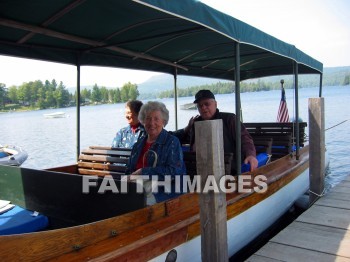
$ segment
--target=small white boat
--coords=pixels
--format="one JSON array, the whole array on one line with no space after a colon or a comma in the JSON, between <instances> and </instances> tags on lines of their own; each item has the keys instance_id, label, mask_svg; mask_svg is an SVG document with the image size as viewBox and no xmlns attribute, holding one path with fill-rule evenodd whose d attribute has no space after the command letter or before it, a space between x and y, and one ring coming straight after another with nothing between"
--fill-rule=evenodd
<instances>
[{"instance_id":1,"label":"small white boat","mask_svg":"<svg viewBox=\"0 0 350 262\"><path fill-rule=\"evenodd\" d=\"M197 109L197 105L193 103L186 103L188 104L184 104L180 106L180 109L185 110L193 110Z\"/></svg>"},{"instance_id":2,"label":"small white boat","mask_svg":"<svg viewBox=\"0 0 350 262\"><path fill-rule=\"evenodd\" d=\"M27 159L28 155L26 151L25 151L20 147L9 145L5 146L1 146L0 144L0 165L19 166Z\"/></svg>"},{"instance_id":3,"label":"small white boat","mask_svg":"<svg viewBox=\"0 0 350 262\"><path fill-rule=\"evenodd\" d=\"M65 112L57 112L53 113L50 113L44 114L44 117L47 118L65 118L66 116Z\"/></svg>"}]
</instances>

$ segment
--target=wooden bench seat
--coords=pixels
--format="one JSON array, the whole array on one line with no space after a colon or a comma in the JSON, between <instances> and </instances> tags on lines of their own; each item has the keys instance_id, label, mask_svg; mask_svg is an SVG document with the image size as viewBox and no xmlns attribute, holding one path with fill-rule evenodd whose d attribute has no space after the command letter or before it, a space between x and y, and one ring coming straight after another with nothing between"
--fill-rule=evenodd
<instances>
[{"instance_id":1,"label":"wooden bench seat","mask_svg":"<svg viewBox=\"0 0 350 262\"><path fill-rule=\"evenodd\" d=\"M267 153L272 155L271 160L275 160L291 153L292 151L292 145L295 144L295 123L290 122L286 123L269 122L265 123L261 122L262 123L244 123L246 128L252 137L256 146L257 152L259 147L260 148L264 149L264 145L262 146L258 144L265 144L267 149L269 142L262 142L265 141L272 141L271 152ZM305 137L305 128L308 124L305 122L299 122L299 145L304 147Z\"/></svg>"},{"instance_id":2,"label":"wooden bench seat","mask_svg":"<svg viewBox=\"0 0 350 262\"><path fill-rule=\"evenodd\" d=\"M87 175L91 175L106 176L104 175L119 176L125 174L125 173L131 152L131 149L118 148L104 147L95 146L91 146L87 149L83 149L79 157L78 166L78 170L79 174Z\"/></svg>"},{"instance_id":3,"label":"wooden bench seat","mask_svg":"<svg viewBox=\"0 0 350 262\"><path fill-rule=\"evenodd\" d=\"M265 135L270 137L274 137L276 135L288 134L291 136L291 140L294 145L296 137L295 131L296 127L295 124L297 123L289 122L285 123L273 122L251 122L249 123L244 123L245 126L248 131L251 135ZM308 123L304 122L299 122L299 142L300 146L304 146L305 140L305 129Z\"/></svg>"}]
</instances>

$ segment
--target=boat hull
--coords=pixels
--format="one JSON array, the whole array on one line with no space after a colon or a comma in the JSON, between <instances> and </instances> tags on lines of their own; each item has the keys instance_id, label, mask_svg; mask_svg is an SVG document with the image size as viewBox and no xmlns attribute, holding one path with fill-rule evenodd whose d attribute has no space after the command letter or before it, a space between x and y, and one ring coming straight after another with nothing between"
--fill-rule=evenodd
<instances>
[{"instance_id":1,"label":"boat hull","mask_svg":"<svg viewBox=\"0 0 350 262\"><path fill-rule=\"evenodd\" d=\"M16 166L20 166L28 157L28 155L26 151L19 147L13 146L7 146L3 147L0 147L0 165Z\"/></svg>"},{"instance_id":2,"label":"boat hull","mask_svg":"<svg viewBox=\"0 0 350 262\"><path fill-rule=\"evenodd\" d=\"M44 117L47 118L65 118L66 116L67 115L63 112L55 112L57 113L52 113L44 114Z\"/></svg>"},{"instance_id":3,"label":"boat hull","mask_svg":"<svg viewBox=\"0 0 350 262\"><path fill-rule=\"evenodd\" d=\"M275 193L258 204L253 206L244 212L232 218L227 221L227 229L228 251L229 256L231 257L255 239L275 222L290 209L295 201L308 190L309 176L309 169L307 169L290 183ZM201 256L201 236L197 236L197 237L176 247L177 257L178 261L202 261ZM168 251L156 258L150 261L165 261Z\"/></svg>"},{"instance_id":4,"label":"boat hull","mask_svg":"<svg viewBox=\"0 0 350 262\"><path fill-rule=\"evenodd\" d=\"M3 261L13 261L14 257L29 258L34 261L41 261L51 259L66 261L78 261L92 259L103 261L123 259L129 261L141 259L146 260L163 261L170 250L176 249L178 254L178 261L201 260L201 246L199 204L199 194L193 193L183 195L174 199L111 218L77 226L28 234L5 236L0 237L0 244L5 251L2 256ZM251 241L274 222L291 207L295 200L308 189L308 146L300 150L301 154L299 160L287 156L258 169L252 175L262 174L266 175L268 188L265 193L233 193L227 194L227 212L228 244L229 255L231 256ZM74 171L72 166L55 170L67 170ZM73 250L74 245L79 252ZM35 243L35 247L30 243Z\"/></svg>"}]
</instances>

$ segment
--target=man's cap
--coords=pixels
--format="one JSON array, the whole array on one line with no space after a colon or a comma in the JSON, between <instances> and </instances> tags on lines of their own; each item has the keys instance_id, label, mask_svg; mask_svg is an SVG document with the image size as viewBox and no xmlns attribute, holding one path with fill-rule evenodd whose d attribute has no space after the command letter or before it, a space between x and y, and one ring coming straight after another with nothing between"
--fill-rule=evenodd
<instances>
[{"instance_id":1,"label":"man's cap","mask_svg":"<svg viewBox=\"0 0 350 262\"><path fill-rule=\"evenodd\" d=\"M209 90L201 90L197 92L195 96L195 99L193 103L198 103L200 100L205 99L215 99L215 97L213 93Z\"/></svg>"}]
</instances>

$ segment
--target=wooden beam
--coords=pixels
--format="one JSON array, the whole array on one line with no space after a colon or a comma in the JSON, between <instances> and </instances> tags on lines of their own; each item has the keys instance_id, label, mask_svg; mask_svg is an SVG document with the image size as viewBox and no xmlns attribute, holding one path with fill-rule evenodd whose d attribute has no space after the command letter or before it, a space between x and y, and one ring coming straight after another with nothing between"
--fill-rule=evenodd
<instances>
[{"instance_id":1,"label":"wooden beam","mask_svg":"<svg viewBox=\"0 0 350 262\"><path fill-rule=\"evenodd\" d=\"M325 154L325 129L324 106L324 98L309 98L309 124L310 164L310 169L309 173L310 179L310 192L309 205L311 205L322 195L324 190L324 186Z\"/></svg>"},{"instance_id":2,"label":"wooden beam","mask_svg":"<svg viewBox=\"0 0 350 262\"><path fill-rule=\"evenodd\" d=\"M201 245L202 261L228 261L227 228L226 194L220 190L216 192L213 190L206 190L209 179L213 179L216 185L220 185L219 180L225 175L224 166L223 131L223 124L221 118L220 120L202 121L195 123L196 149L197 169L197 173L200 177L200 185L201 187L200 202L201 240Z\"/></svg>"}]
</instances>

